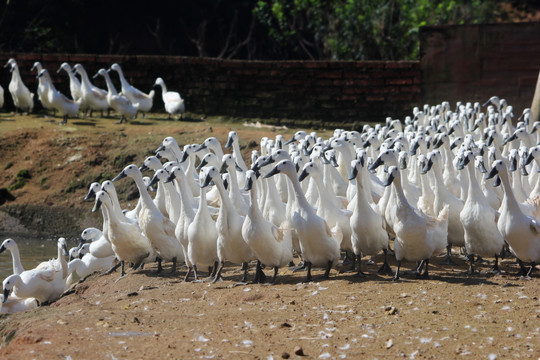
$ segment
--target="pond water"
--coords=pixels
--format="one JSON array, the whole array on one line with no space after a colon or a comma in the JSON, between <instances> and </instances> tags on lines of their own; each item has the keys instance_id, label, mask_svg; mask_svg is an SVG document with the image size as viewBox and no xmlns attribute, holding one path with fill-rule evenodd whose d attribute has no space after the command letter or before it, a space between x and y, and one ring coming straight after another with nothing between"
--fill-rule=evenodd
<instances>
[{"instance_id":1,"label":"pond water","mask_svg":"<svg viewBox=\"0 0 540 360\"><path fill-rule=\"evenodd\" d=\"M57 257L57 238L34 238L26 236L14 235L4 233L0 233L0 245L6 238L11 238L15 240L19 248L21 260L23 266L25 270L31 269L35 267L41 262ZM0 281L1 281L13 273L11 252L7 250L0 254ZM68 248L79 245L77 242L68 240L67 242Z\"/></svg>"}]
</instances>

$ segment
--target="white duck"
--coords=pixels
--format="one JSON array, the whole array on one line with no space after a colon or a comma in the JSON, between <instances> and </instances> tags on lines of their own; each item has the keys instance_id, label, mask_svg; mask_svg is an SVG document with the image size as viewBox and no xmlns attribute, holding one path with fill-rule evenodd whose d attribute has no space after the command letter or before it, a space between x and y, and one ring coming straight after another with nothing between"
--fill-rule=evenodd
<instances>
[{"instance_id":1,"label":"white duck","mask_svg":"<svg viewBox=\"0 0 540 360\"><path fill-rule=\"evenodd\" d=\"M117 257L121 263L121 278L126 275L125 270L125 262L133 263L136 270L140 265L154 257L154 252L151 244L147 237L143 234L137 224L130 223L119 217L114 210L110 197L105 191L98 191L96 195L95 205L92 211L95 212L102 206L109 221L107 222L108 228L106 232L108 234L108 238Z\"/></svg>"},{"instance_id":2,"label":"white duck","mask_svg":"<svg viewBox=\"0 0 540 360\"><path fill-rule=\"evenodd\" d=\"M197 266L213 266L216 272L218 259L217 252L217 243L218 233L216 225L209 212L206 197L206 188L200 187L200 197L199 206L193 220L189 225L187 233L188 237L188 251L187 256L192 264L195 280L198 281ZM200 181L203 181L206 168L202 168L200 175ZM185 279L187 280L192 269L190 267Z\"/></svg>"},{"instance_id":3,"label":"white duck","mask_svg":"<svg viewBox=\"0 0 540 360\"><path fill-rule=\"evenodd\" d=\"M236 264L243 264L244 275L241 281L247 282L248 263L255 258L253 252L242 236L242 225L244 221L244 217L239 214L225 189L219 171L213 166L207 168L203 175L205 175L201 182L202 187L208 186L212 180L218 190L221 201L221 205L216 223L218 233L217 244L217 253L219 261L219 267L214 278L214 282L219 280L226 260Z\"/></svg>"},{"instance_id":4,"label":"white duck","mask_svg":"<svg viewBox=\"0 0 540 360\"><path fill-rule=\"evenodd\" d=\"M104 235L102 231L94 227L90 227L83 230L81 234L81 245L89 241L89 251L94 257L101 258L106 258L114 255L115 254L113 250L112 245L109 241Z\"/></svg>"},{"instance_id":5,"label":"white duck","mask_svg":"<svg viewBox=\"0 0 540 360\"><path fill-rule=\"evenodd\" d=\"M12 314L24 311L33 309L38 307L38 303L35 298L19 298L15 296L10 296L4 303L4 295L0 295L0 301L1 299L0 308L0 314Z\"/></svg>"},{"instance_id":6,"label":"white duck","mask_svg":"<svg viewBox=\"0 0 540 360\"><path fill-rule=\"evenodd\" d=\"M185 106L184 101L178 92L167 91L167 88L164 81L161 77L158 77L155 82L154 86L161 86L162 90L162 97L166 111L169 115L169 120L172 115L178 114L182 115L185 111Z\"/></svg>"},{"instance_id":7,"label":"white duck","mask_svg":"<svg viewBox=\"0 0 540 360\"><path fill-rule=\"evenodd\" d=\"M291 262L293 257L292 248L292 238L290 230L282 230L264 218L262 213L258 205L258 186L256 172L249 169L246 173L246 183L245 190L250 192L250 206L242 227L242 235L247 244L250 246L258 260L258 265L256 275L256 279L261 280L261 263L274 269L274 274L270 283L274 284L280 267L286 266Z\"/></svg>"},{"instance_id":8,"label":"white duck","mask_svg":"<svg viewBox=\"0 0 540 360\"><path fill-rule=\"evenodd\" d=\"M220 171L222 173L227 171L229 175L231 180L228 189L230 198L239 214L242 216L246 215L249 208L249 197L246 193L242 193L239 188L239 180L236 175L240 172L238 165L231 154L225 154L222 159L222 165ZM245 177L245 174L242 176Z\"/></svg>"},{"instance_id":9,"label":"white duck","mask_svg":"<svg viewBox=\"0 0 540 360\"><path fill-rule=\"evenodd\" d=\"M133 104L138 104L138 110L142 112L144 118L145 117L145 113L149 112L152 108L155 91L151 90L148 94L146 94L134 87L127 81L119 64L115 63L109 69L117 72L119 76L121 84L121 90L123 95Z\"/></svg>"},{"instance_id":10,"label":"white duck","mask_svg":"<svg viewBox=\"0 0 540 360\"><path fill-rule=\"evenodd\" d=\"M4 90L2 86L0 84L0 108L2 108L4 104Z\"/></svg>"},{"instance_id":11,"label":"white duck","mask_svg":"<svg viewBox=\"0 0 540 360\"><path fill-rule=\"evenodd\" d=\"M68 273L67 264L63 253L67 251L66 243L64 238L59 238L57 243L58 251L58 258L40 263L35 269L24 271L20 274L12 274L3 281L3 301L6 302L12 289L14 295L19 298L34 298L42 304L55 301L59 298L66 288L65 283Z\"/></svg>"},{"instance_id":12,"label":"white duck","mask_svg":"<svg viewBox=\"0 0 540 360\"><path fill-rule=\"evenodd\" d=\"M11 58L4 67L10 66L10 70L12 74L12 77L10 82L8 88L11 94L15 108L28 113L32 111L34 104L34 99L33 101L34 94L29 91L22 81L19 70L16 60Z\"/></svg>"},{"instance_id":13,"label":"white duck","mask_svg":"<svg viewBox=\"0 0 540 360\"><path fill-rule=\"evenodd\" d=\"M238 134L234 131L230 131L228 137L225 148L229 148L232 147L232 155L235 161L239 168L236 169L237 173L237 177L239 186L244 186L245 182L245 173L248 169L242 156L239 143L239 139Z\"/></svg>"},{"instance_id":14,"label":"white duck","mask_svg":"<svg viewBox=\"0 0 540 360\"><path fill-rule=\"evenodd\" d=\"M504 238L496 226L495 226L498 214L491 206L483 193L477 178L474 163L474 154L470 151L466 151L458 163L458 169L463 169L467 166L467 171L469 178L467 197L463 208L460 214L460 218L464 228L465 243L465 247L470 263L468 273L473 274L474 255L483 256L495 256L495 263L492 272L498 272L498 256L503 248L504 244Z\"/></svg>"},{"instance_id":15,"label":"white duck","mask_svg":"<svg viewBox=\"0 0 540 360\"><path fill-rule=\"evenodd\" d=\"M106 98L109 107L113 109L121 115L119 123L127 122L129 118L130 120L136 117L138 111L139 105L138 103L131 103L126 96L119 95L106 69L100 69L94 77L95 78L99 75L104 76L108 90Z\"/></svg>"},{"instance_id":16,"label":"white duck","mask_svg":"<svg viewBox=\"0 0 540 360\"><path fill-rule=\"evenodd\" d=\"M35 62L30 70L32 71L36 69L38 81L37 95L39 100L42 104L43 108L47 110L56 110L50 102L48 93L50 90L49 85L46 83L47 79L39 76L39 75L43 69L43 67L40 62Z\"/></svg>"},{"instance_id":17,"label":"white duck","mask_svg":"<svg viewBox=\"0 0 540 360\"><path fill-rule=\"evenodd\" d=\"M108 109L109 105L107 99L107 91L106 91L95 86L91 83L87 73L83 66L81 64L77 64L73 67L72 72L77 72L81 77L81 91L83 102L90 111L90 116L92 115L92 111L100 111L103 117L103 111Z\"/></svg>"},{"instance_id":18,"label":"white duck","mask_svg":"<svg viewBox=\"0 0 540 360\"><path fill-rule=\"evenodd\" d=\"M21 262L19 248L14 239L9 238L4 240L0 248L0 254L6 250L10 251L12 257L13 273L19 275L25 271Z\"/></svg>"},{"instance_id":19,"label":"white duck","mask_svg":"<svg viewBox=\"0 0 540 360\"><path fill-rule=\"evenodd\" d=\"M76 101L82 97L81 84L79 80L74 74L71 67L68 63L64 62L57 71L58 74L61 70L63 70L67 73L70 80L70 92L73 100ZM86 104L82 102L80 109L82 110L86 110Z\"/></svg>"},{"instance_id":20,"label":"white duck","mask_svg":"<svg viewBox=\"0 0 540 360\"><path fill-rule=\"evenodd\" d=\"M68 287L73 284L74 275L76 275L82 279L91 274L98 271L108 270L112 267L115 255L104 258L97 258L90 253L90 244L84 244L79 250L79 256L75 258L68 263L68 273L70 274L66 280L66 284Z\"/></svg>"},{"instance_id":21,"label":"white duck","mask_svg":"<svg viewBox=\"0 0 540 360\"><path fill-rule=\"evenodd\" d=\"M456 246L461 247L465 245L464 233L464 229L460 219L460 214L463 209L464 201L458 198L451 193L446 186L443 179L443 172L441 166L443 160L440 151L436 150L428 154L427 163L423 170L425 174L433 168L433 172L435 180L434 199L434 211L437 215L447 205L449 205L448 230L448 242L446 250L446 256L442 263L446 264L455 265L455 263L451 258L451 247Z\"/></svg>"},{"instance_id":22,"label":"white duck","mask_svg":"<svg viewBox=\"0 0 540 360\"><path fill-rule=\"evenodd\" d=\"M318 216L305 197L300 185L294 164L289 160L282 160L268 173L264 177L269 177L281 173L285 174L291 181L294 191L297 206L292 217L292 224L298 235L302 255L307 268L307 274L306 281L312 281L311 270L312 266L326 266L324 277L328 278L331 268L339 259L340 255L339 244L333 238L329 227L325 220Z\"/></svg>"},{"instance_id":23,"label":"white duck","mask_svg":"<svg viewBox=\"0 0 540 360\"><path fill-rule=\"evenodd\" d=\"M351 237L352 229L351 231L350 219L352 212L348 210L344 210L336 207L329 196L329 192L324 184L322 179L323 175L321 169L317 166L315 162L307 162L304 166L298 178L301 183L307 176L311 176L314 180L319 193L317 209L316 214L325 220L330 228L334 238L339 244L341 249L352 251Z\"/></svg>"},{"instance_id":24,"label":"white duck","mask_svg":"<svg viewBox=\"0 0 540 360\"><path fill-rule=\"evenodd\" d=\"M521 268L519 274L520 275L528 276L534 267L535 263L540 262L540 223L536 218L524 214L513 192L509 177L507 168L503 161L497 159L493 164L491 171L488 173L487 178L491 178L498 174L503 186L505 195L501 205L499 218L497 222L497 227L510 247L511 252L517 257ZM534 264L529 271L525 270L523 262L530 262Z\"/></svg>"},{"instance_id":25,"label":"white duck","mask_svg":"<svg viewBox=\"0 0 540 360\"><path fill-rule=\"evenodd\" d=\"M189 240L188 237L188 228L195 218L195 212L193 208L193 197L189 188L186 182L181 179L186 176L181 167L176 166L171 169L168 180L167 178L166 182L171 182L176 178L178 185L177 189L179 193L182 204L180 208L180 214L175 229L175 236L181 244L185 255L185 261L188 269L192 269L192 264L188 255ZM189 279L190 272L187 272L184 281Z\"/></svg>"},{"instance_id":26,"label":"white duck","mask_svg":"<svg viewBox=\"0 0 540 360\"><path fill-rule=\"evenodd\" d=\"M383 251L385 259L383 264L378 272L381 274L391 272L391 269L387 261L388 242L389 244L388 234L384 228L384 218L378 213L376 205L372 201L371 195L366 192L364 188L364 182L367 177L363 174L366 170L364 164L364 158L361 157L357 160L353 160L351 163L352 170L348 180L356 180L356 193L354 210L350 218L351 236L351 240L353 251L357 258L358 266L358 275L363 275L360 259L362 255L369 255L373 256Z\"/></svg>"},{"instance_id":27,"label":"white duck","mask_svg":"<svg viewBox=\"0 0 540 360\"><path fill-rule=\"evenodd\" d=\"M401 175L398 167L393 166L388 169L389 176L384 184L389 187L392 183L395 190L395 199L394 206L390 207L387 215L392 223L394 232L396 236L394 242L394 249L397 262L397 267L394 279L398 281L401 264L403 260L414 261L423 261L417 269L417 274L420 275L421 268L425 265L425 272L420 276L429 277L428 271L429 259L434 253L443 249L447 245L448 222L448 206L445 206L439 214L437 218L428 216L423 213L409 204L401 186Z\"/></svg>"},{"instance_id":28,"label":"white duck","mask_svg":"<svg viewBox=\"0 0 540 360\"><path fill-rule=\"evenodd\" d=\"M66 124L69 116L74 117L78 116L79 109L82 102L82 98L75 101L69 99L61 93L57 91L52 82L50 75L46 69L42 69L37 77L41 80L43 79L43 83L46 89L46 90L43 94L44 97L47 96L48 106L49 106L59 112L62 117L63 115L63 120L60 124Z\"/></svg>"},{"instance_id":29,"label":"white duck","mask_svg":"<svg viewBox=\"0 0 540 360\"><path fill-rule=\"evenodd\" d=\"M159 182L157 187L155 196L153 200L155 204L165 217L169 217L166 201L166 197L164 184ZM155 172L156 171L164 168L160 160L155 156L148 156L143 162L139 169L142 173L143 172L149 169Z\"/></svg>"},{"instance_id":30,"label":"white duck","mask_svg":"<svg viewBox=\"0 0 540 360\"><path fill-rule=\"evenodd\" d=\"M125 177L131 177L135 182L139 191L142 206L138 218L138 223L142 231L150 241L155 252L160 260L171 261L173 262L171 273L176 272L176 263L185 261L182 246L175 236L175 224L163 215L153 202L143 181L142 175L139 169L136 165L132 164L125 167L123 171L111 181L117 181ZM161 271L161 261L158 260L158 272Z\"/></svg>"}]
</instances>

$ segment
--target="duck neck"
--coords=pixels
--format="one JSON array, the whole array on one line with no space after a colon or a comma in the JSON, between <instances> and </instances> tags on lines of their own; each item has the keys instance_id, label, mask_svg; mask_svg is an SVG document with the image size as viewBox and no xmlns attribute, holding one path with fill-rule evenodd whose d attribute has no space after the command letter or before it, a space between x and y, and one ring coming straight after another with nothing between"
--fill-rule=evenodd
<instances>
[{"instance_id":1,"label":"duck neck","mask_svg":"<svg viewBox=\"0 0 540 360\"><path fill-rule=\"evenodd\" d=\"M517 212L517 211L521 212L521 210L512 188L507 171L506 170L498 173L501 180L505 195L503 199L503 204L506 203L508 209L512 212Z\"/></svg>"},{"instance_id":2,"label":"duck neck","mask_svg":"<svg viewBox=\"0 0 540 360\"><path fill-rule=\"evenodd\" d=\"M468 188L468 198L478 198L479 196L483 196L483 193L477 178L476 177L476 173L473 162L471 160L467 166L467 171L469 179Z\"/></svg>"},{"instance_id":3,"label":"duck neck","mask_svg":"<svg viewBox=\"0 0 540 360\"><path fill-rule=\"evenodd\" d=\"M109 74L106 71L103 75L103 76L105 79L107 85L108 91L110 95L116 95L118 94L116 89L110 78Z\"/></svg>"},{"instance_id":4,"label":"duck neck","mask_svg":"<svg viewBox=\"0 0 540 360\"><path fill-rule=\"evenodd\" d=\"M233 205L228 193L223 184L223 182L220 177L219 179L215 178L217 179L213 179L221 198L221 202L220 213L221 211L225 211L229 212L232 211L236 211Z\"/></svg>"},{"instance_id":5,"label":"duck neck","mask_svg":"<svg viewBox=\"0 0 540 360\"><path fill-rule=\"evenodd\" d=\"M71 83L75 84L76 87L80 87L81 85L81 84L77 77L73 74L71 70L65 72L69 73L68 74L68 78L69 77Z\"/></svg>"},{"instance_id":6,"label":"duck neck","mask_svg":"<svg viewBox=\"0 0 540 360\"><path fill-rule=\"evenodd\" d=\"M183 204L183 209L186 213L186 214L190 216L194 215L193 206L195 200L192 191L187 182L187 175L181 169L178 171L182 171L182 174L180 178L176 177L175 182L177 185L177 190L179 191Z\"/></svg>"},{"instance_id":7,"label":"duck neck","mask_svg":"<svg viewBox=\"0 0 540 360\"><path fill-rule=\"evenodd\" d=\"M263 217L262 213L258 205L258 188L259 184L257 183L260 179L255 179L257 180L253 181L252 187L250 191L249 190L250 208L249 206L248 216L253 219L259 219Z\"/></svg>"},{"instance_id":8,"label":"duck neck","mask_svg":"<svg viewBox=\"0 0 540 360\"><path fill-rule=\"evenodd\" d=\"M65 279L67 278L68 274L67 262L63 254L63 252L62 245L61 247L59 243L58 245L58 260L61 266L62 270L62 278Z\"/></svg>"},{"instance_id":9,"label":"duck neck","mask_svg":"<svg viewBox=\"0 0 540 360\"><path fill-rule=\"evenodd\" d=\"M12 78L12 82L22 83L22 78L21 80L20 72L18 66L19 65L15 65L14 67L13 65Z\"/></svg>"},{"instance_id":10,"label":"duck neck","mask_svg":"<svg viewBox=\"0 0 540 360\"><path fill-rule=\"evenodd\" d=\"M401 179L395 179L393 182L396 198L396 204L398 209L401 207L411 207L404 193L403 189L401 185Z\"/></svg>"},{"instance_id":11,"label":"duck neck","mask_svg":"<svg viewBox=\"0 0 540 360\"><path fill-rule=\"evenodd\" d=\"M121 214L123 216L120 203L119 202L117 194L114 188L111 188L108 192L109 196L110 196L113 207L113 210L119 218Z\"/></svg>"},{"instance_id":12,"label":"duck neck","mask_svg":"<svg viewBox=\"0 0 540 360\"><path fill-rule=\"evenodd\" d=\"M358 172L356 176L356 202L357 206L363 203L367 203L368 202L367 195L363 182L364 173L363 168L358 171Z\"/></svg>"},{"instance_id":13,"label":"duck neck","mask_svg":"<svg viewBox=\"0 0 540 360\"><path fill-rule=\"evenodd\" d=\"M128 84L126 79L123 73L123 70L119 68L119 69L116 70L119 76L120 81L122 86L122 88L127 88L129 84Z\"/></svg>"},{"instance_id":14,"label":"duck neck","mask_svg":"<svg viewBox=\"0 0 540 360\"><path fill-rule=\"evenodd\" d=\"M140 173L135 173L132 177L134 180L136 184L139 191L141 202L142 200L142 206L146 207L146 208L159 211L157 208L148 192L141 175Z\"/></svg>"},{"instance_id":15,"label":"duck neck","mask_svg":"<svg viewBox=\"0 0 540 360\"><path fill-rule=\"evenodd\" d=\"M242 157L240 147L238 141L239 140L234 140L232 144L233 148L233 157L240 168L242 168L243 171L247 171L247 167L243 158Z\"/></svg>"},{"instance_id":16,"label":"duck neck","mask_svg":"<svg viewBox=\"0 0 540 360\"><path fill-rule=\"evenodd\" d=\"M291 174L287 172L286 174L290 180L292 184L292 186L295 196L295 198L299 206L304 208L305 209L309 209L313 210L311 206L307 200L304 194L297 176L296 173L292 174Z\"/></svg>"},{"instance_id":17,"label":"duck neck","mask_svg":"<svg viewBox=\"0 0 540 360\"><path fill-rule=\"evenodd\" d=\"M200 188L200 194L199 207L197 211L196 215L203 216L209 216L206 194L206 188Z\"/></svg>"},{"instance_id":18,"label":"duck neck","mask_svg":"<svg viewBox=\"0 0 540 360\"><path fill-rule=\"evenodd\" d=\"M24 269L22 265L20 257L20 253L17 245L16 245L12 248L10 248L10 250L12 258L13 269L13 273L19 275L24 271Z\"/></svg>"},{"instance_id":19,"label":"duck neck","mask_svg":"<svg viewBox=\"0 0 540 360\"><path fill-rule=\"evenodd\" d=\"M87 71L83 69L79 69L78 71L81 77L81 84L86 88L88 92L91 91L92 86L90 82L89 78L86 72Z\"/></svg>"}]
</instances>

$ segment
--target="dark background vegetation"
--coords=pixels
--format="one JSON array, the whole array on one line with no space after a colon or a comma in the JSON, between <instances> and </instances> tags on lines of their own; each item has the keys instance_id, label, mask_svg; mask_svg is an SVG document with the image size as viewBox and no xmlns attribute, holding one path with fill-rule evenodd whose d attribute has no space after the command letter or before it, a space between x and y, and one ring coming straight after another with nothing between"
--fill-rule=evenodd
<instances>
[{"instance_id":1,"label":"dark background vegetation","mask_svg":"<svg viewBox=\"0 0 540 360\"><path fill-rule=\"evenodd\" d=\"M175 55L209 57L228 59L286 60L295 59L328 60L398 60L419 59L418 30L422 25L464 24L538 20L540 0L489 1L471 0L340 0L334 1L312 0L128 0L113 1L109 0L8 0L0 3L0 52L134 54Z\"/></svg>"}]
</instances>

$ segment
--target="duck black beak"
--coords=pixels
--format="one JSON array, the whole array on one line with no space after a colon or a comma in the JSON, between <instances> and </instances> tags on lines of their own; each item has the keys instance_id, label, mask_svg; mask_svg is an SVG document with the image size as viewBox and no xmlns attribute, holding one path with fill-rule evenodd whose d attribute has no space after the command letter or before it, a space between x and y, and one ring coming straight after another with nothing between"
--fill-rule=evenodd
<instances>
[{"instance_id":1,"label":"duck black beak","mask_svg":"<svg viewBox=\"0 0 540 360\"><path fill-rule=\"evenodd\" d=\"M102 205L102 201L100 199L96 199L96 202L92 210L92 212L96 212L101 206Z\"/></svg>"},{"instance_id":2,"label":"duck black beak","mask_svg":"<svg viewBox=\"0 0 540 360\"><path fill-rule=\"evenodd\" d=\"M279 168L278 170L277 166L273 168L271 168L273 169L262 177L264 178L268 178L277 174L280 173Z\"/></svg>"},{"instance_id":3,"label":"duck black beak","mask_svg":"<svg viewBox=\"0 0 540 360\"><path fill-rule=\"evenodd\" d=\"M111 180L114 182L124 178L127 176L125 172L123 170L120 174L113 179Z\"/></svg>"}]
</instances>

